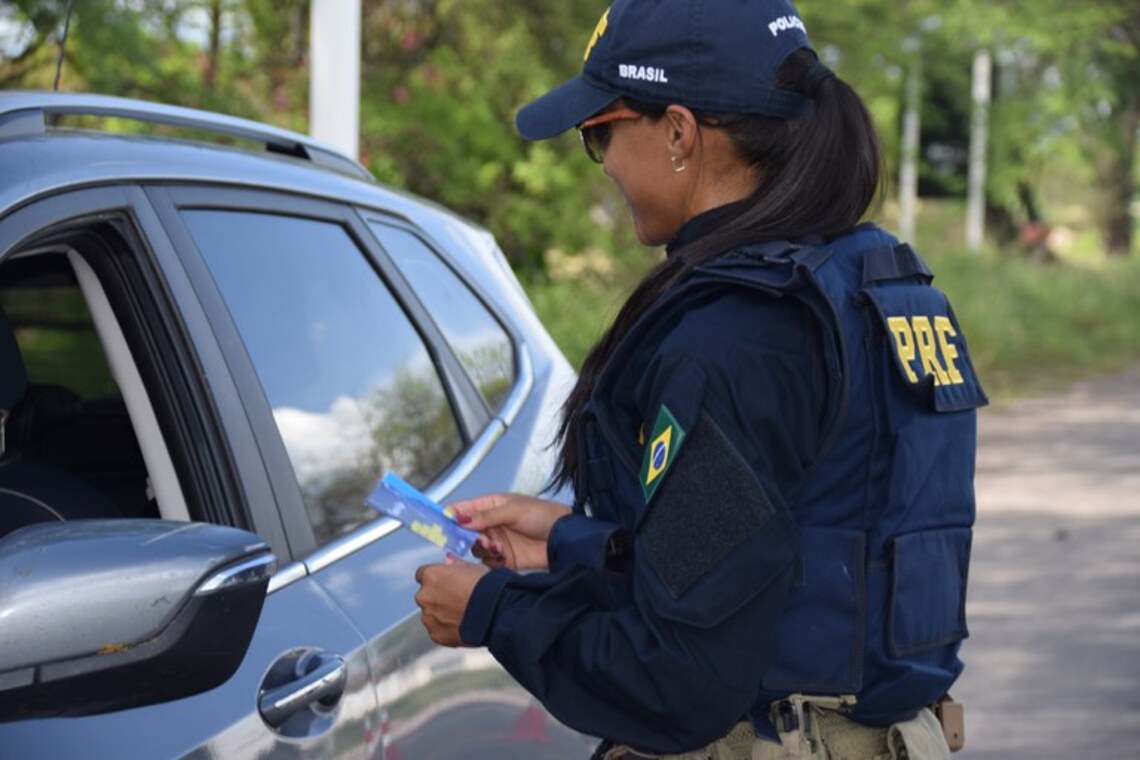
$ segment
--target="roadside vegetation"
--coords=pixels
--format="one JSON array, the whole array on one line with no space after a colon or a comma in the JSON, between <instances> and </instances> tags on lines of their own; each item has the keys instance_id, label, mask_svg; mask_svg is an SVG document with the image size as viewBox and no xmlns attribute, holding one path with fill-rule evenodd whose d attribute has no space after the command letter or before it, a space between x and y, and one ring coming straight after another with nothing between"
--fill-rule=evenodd
<instances>
[{"instance_id":1,"label":"roadside vegetation","mask_svg":"<svg viewBox=\"0 0 1140 760\"><path fill-rule=\"evenodd\" d=\"M1079 223L1056 237L1067 244L1056 246L1056 259L1046 263L1024 257L1021 251L990 246L977 253L968 251L961 240L962 203L954 201L924 201L919 216L915 245L936 273L935 284L949 295L968 338L972 358L993 403L1050 391L1082 378L1113 372L1140 361L1140 259L1105 256L1099 249L1098 239ZM585 257L571 265L557 258L547 277L530 279L525 286L546 325L572 362L577 365L614 316L628 290L659 255L629 243L636 254L619 261ZM889 208L880 221L889 228L892 218Z\"/></svg>"},{"instance_id":2,"label":"roadside vegetation","mask_svg":"<svg viewBox=\"0 0 1140 760\"><path fill-rule=\"evenodd\" d=\"M861 93L875 118L885 147L888 178L917 177L900 192L892 189L880 218L893 231L914 226L913 243L938 271L937 283L952 296L987 391L1000 399L1140 361L1140 269L1136 226L1140 203L1140 4L1135 0L836 0L797 0L821 58ZM581 70L583 46L608 1L362 0L360 159L381 181L433 199L485 226L495 235L557 341L576 365L614 315L621 299L660 252L646 252L632 239L621 199L571 135L531 144L518 138L512 122L519 106ZM114 94L222 111L301 131L308 131L310 0L91 0L73 4L53 0L0 1L0 89L59 89ZM985 210L985 235L965 235L966 197ZM103 127L141 130L140 125L114 123Z\"/></svg>"}]
</instances>

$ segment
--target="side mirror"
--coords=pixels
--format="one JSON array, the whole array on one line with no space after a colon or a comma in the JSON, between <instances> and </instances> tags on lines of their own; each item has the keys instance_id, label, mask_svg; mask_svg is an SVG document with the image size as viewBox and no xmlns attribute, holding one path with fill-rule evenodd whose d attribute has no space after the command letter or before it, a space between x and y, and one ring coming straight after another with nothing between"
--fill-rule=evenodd
<instances>
[{"instance_id":1,"label":"side mirror","mask_svg":"<svg viewBox=\"0 0 1140 760\"><path fill-rule=\"evenodd\" d=\"M215 688L232 676L244 658L255 629L276 562L268 545L253 533L212 524L122 519L41 523L19 529L0 540L0 720L94 714L183 698Z\"/></svg>"}]
</instances>

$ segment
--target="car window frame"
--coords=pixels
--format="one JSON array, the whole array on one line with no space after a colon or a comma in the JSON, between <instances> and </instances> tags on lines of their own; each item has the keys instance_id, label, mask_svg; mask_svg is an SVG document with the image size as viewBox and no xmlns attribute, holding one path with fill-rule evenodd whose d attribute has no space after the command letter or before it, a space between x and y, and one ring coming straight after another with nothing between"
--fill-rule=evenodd
<instances>
[{"instance_id":1,"label":"car window frame","mask_svg":"<svg viewBox=\"0 0 1140 760\"><path fill-rule=\"evenodd\" d=\"M449 271L487 313L506 336L511 348L511 364L512 374L510 386L507 394L497 408L492 409L483 394L479 392L479 397L488 413L493 416L499 416L501 411L507 404L518 383L520 364L521 338L508 327L509 322L489 300L477 289L464 271L448 256L441 252L441 246L435 242L422 230L403 219L387 217L358 209L370 232L387 257L395 263L395 258L387 250L384 243L376 233L373 225L382 225L408 234L420 242L427 250L445 269ZM474 385L476 381L464 364L463 369ZM429 311L428 318L435 322ZM437 328L443 333L437 322Z\"/></svg>"},{"instance_id":2,"label":"car window frame","mask_svg":"<svg viewBox=\"0 0 1140 760\"><path fill-rule=\"evenodd\" d=\"M321 546L317 543L288 452L272 415L272 410L254 366L202 254L181 215L188 208L290 216L341 225L399 303L425 345L442 382L462 437L462 448L453 461L423 490L440 500L479 462L502 433L502 422L488 411L479 391L426 308L399 269L370 230L363 214L398 220L416 229L406 217L376 208L363 209L351 202L255 188L164 183L147 185L145 189L192 282L233 373L247 415L258 436L260 452L272 482L282 521L295 555L311 573L392 533L400 524L389 518L374 520Z\"/></svg>"},{"instance_id":3,"label":"car window frame","mask_svg":"<svg viewBox=\"0 0 1140 760\"><path fill-rule=\"evenodd\" d=\"M426 230L402 216L358 206L357 212L379 248L389 255L371 227L373 223L388 225L414 235L448 268L491 315L508 336L513 349L514 375L511 388L498 410L487 409L504 427L509 427L518 415L534 385L534 372L528 344L522 332L497 301L489 297L466 269L456 263L452 257L442 252L448 249ZM465 368L461 368L471 381L471 386L476 385ZM479 399L483 400L482 394L476 389Z\"/></svg>"},{"instance_id":4,"label":"car window frame","mask_svg":"<svg viewBox=\"0 0 1140 760\"><path fill-rule=\"evenodd\" d=\"M0 217L0 259L46 240L82 234L96 224L117 219L124 227L119 232L129 250L130 272L108 261L89 261L112 301L121 327L133 337L131 348L136 364L143 373L151 404L177 417L176 431L164 430L165 444L189 471L179 473L183 488L204 493L208 503L198 505L211 522L250 529L262 536L282 559L291 556L288 539L277 509L272 506L270 483L256 451L252 431L240 424L241 402L221 358L220 348L151 201L138 183L94 188L62 188L35 198ZM182 438L189 429L201 438L198 446L169 440L171 433ZM169 350L154 349L161 341ZM192 378L206 378L206 382L192 382Z\"/></svg>"},{"instance_id":5,"label":"car window frame","mask_svg":"<svg viewBox=\"0 0 1140 760\"><path fill-rule=\"evenodd\" d=\"M514 375L511 388L498 410L491 410L487 405L472 376L460 362L460 369L467 378L479 401L492 417L491 423L484 428L475 442L470 447L471 455L462 458L439 480L424 490L437 501L443 502L479 464L492 447L517 418L534 388L534 368L528 343L524 335L502 306L494 299L489 297L470 272L458 264L445 246L423 226L417 224L400 214L358 204L355 209L361 221L379 249L398 272L399 268L373 229L373 223L387 225L404 231L414 236L424 244L490 314L496 322L505 332L512 346ZM441 339L454 356L454 349L437 325ZM434 322L427 310L427 318Z\"/></svg>"}]
</instances>

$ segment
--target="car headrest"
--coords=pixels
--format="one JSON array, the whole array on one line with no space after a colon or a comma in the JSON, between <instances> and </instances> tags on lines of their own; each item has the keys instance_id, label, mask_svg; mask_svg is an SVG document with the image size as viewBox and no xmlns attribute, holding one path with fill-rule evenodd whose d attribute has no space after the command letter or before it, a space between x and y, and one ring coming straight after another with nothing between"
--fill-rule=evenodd
<instances>
[{"instance_id":1,"label":"car headrest","mask_svg":"<svg viewBox=\"0 0 1140 760\"><path fill-rule=\"evenodd\" d=\"M9 322L2 308L0 308L0 410L11 410L25 395L28 381L26 370L20 350Z\"/></svg>"}]
</instances>

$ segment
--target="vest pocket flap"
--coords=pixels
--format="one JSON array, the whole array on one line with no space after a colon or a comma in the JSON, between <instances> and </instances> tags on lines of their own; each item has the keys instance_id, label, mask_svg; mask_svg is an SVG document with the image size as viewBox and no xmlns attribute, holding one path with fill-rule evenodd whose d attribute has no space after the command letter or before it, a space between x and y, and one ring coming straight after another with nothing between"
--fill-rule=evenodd
<instances>
[{"instance_id":1,"label":"vest pocket flap","mask_svg":"<svg viewBox=\"0 0 1140 760\"><path fill-rule=\"evenodd\" d=\"M758 478L711 416L703 412L685 435L685 446L670 468L636 531L635 555L640 557L637 592L649 601L659 616L702 628L712 628L769 588L789 568L795 556L795 533L792 518L785 510L777 509Z\"/></svg>"},{"instance_id":2,"label":"vest pocket flap","mask_svg":"<svg viewBox=\"0 0 1140 760\"><path fill-rule=\"evenodd\" d=\"M972 536L970 528L950 528L924 531L898 536L893 541L893 574L889 612L889 646L891 656L902 657L949 645L964 639L968 634L965 621L965 605L968 563Z\"/></svg>"},{"instance_id":3,"label":"vest pocket flap","mask_svg":"<svg viewBox=\"0 0 1140 760\"><path fill-rule=\"evenodd\" d=\"M764 639L764 626L778 616L789 567L794 560L795 535L790 519L781 513L771 517L763 527L720 556L716 564L678 591L671 570L658 559L637 563L634 593L647 601L657 617L701 629L712 629L747 606L754 606L749 616L765 622L755 632L758 638ZM636 539L635 552L647 557L650 551L643 536ZM691 563L692 549L676 558L677 563Z\"/></svg>"},{"instance_id":4,"label":"vest pocket flap","mask_svg":"<svg viewBox=\"0 0 1140 760\"><path fill-rule=\"evenodd\" d=\"M765 689L776 691L799 691L809 693L855 693L861 688L865 637L865 533L854 530L808 527L803 529L801 561L777 628L775 647L763 679Z\"/></svg>"},{"instance_id":5,"label":"vest pocket flap","mask_svg":"<svg viewBox=\"0 0 1140 760\"><path fill-rule=\"evenodd\" d=\"M894 283L869 287L862 292L874 306L893 357L893 362L898 375L907 388L928 408L938 412L955 412L984 406L989 402L977 377L968 352L965 338L947 299L940 291L928 285Z\"/></svg>"}]
</instances>

